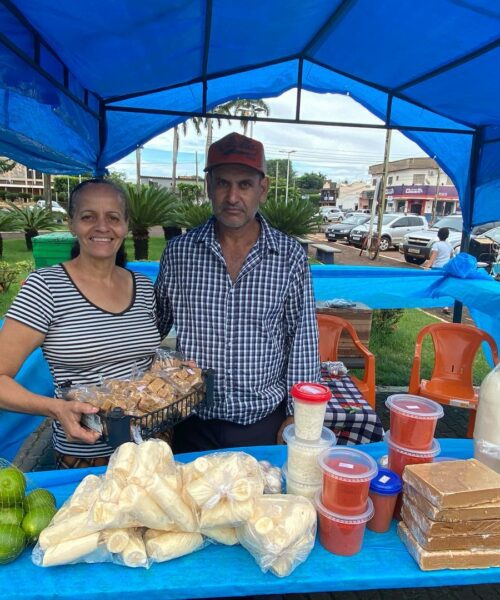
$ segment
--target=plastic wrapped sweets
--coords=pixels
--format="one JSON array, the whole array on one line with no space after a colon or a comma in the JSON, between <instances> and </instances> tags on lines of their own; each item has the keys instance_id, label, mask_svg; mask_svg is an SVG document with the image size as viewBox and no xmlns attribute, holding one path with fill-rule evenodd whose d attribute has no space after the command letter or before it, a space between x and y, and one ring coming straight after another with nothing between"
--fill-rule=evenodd
<instances>
[{"instance_id":1,"label":"plastic wrapped sweets","mask_svg":"<svg viewBox=\"0 0 500 600\"><path fill-rule=\"evenodd\" d=\"M275 494L263 496L255 501L255 510L251 518L243 525L237 528L238 538L242 546L246 548L255 559L264 573L270 570L277 576L282 577L289 575L296 567L307 559L314 545L317 521L315 508L310 500L299 496Z\"/></svg>"}]
</instances>

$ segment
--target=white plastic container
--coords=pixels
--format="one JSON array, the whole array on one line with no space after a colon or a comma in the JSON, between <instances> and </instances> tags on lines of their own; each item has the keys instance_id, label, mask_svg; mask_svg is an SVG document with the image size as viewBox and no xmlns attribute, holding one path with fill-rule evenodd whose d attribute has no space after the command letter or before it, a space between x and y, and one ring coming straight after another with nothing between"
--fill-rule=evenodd
<instances>
[{"instance_id":1,"label":"white plastic container","mask_svg":"<svg viewBox=\"0 0 500 600\"><path fill-rule=\"evenodd\" d=\"M310 499L314 499L317 493L321 490L322 482L312 484L294 480L294 479L289 476L286 463L282 468L282 472L285 483L285 489L286 493L305 497Z\"/></svg>"},{"instance_id":2,"label":"white plastic container","mask_svg":"<svg viewBox=\"0 0 500 600\"><path fill-rule=\"evenodd\" d=\"M314 383L298 383L291 388L291 392L294 402L294 414L295 436L303 440L314 441L320 438L323 426L327 402L331 397L331 393L328 387Z\"/></svg>"},{"instance_id":3,"label":"white plastic container","mask_svg":"<svg viewBox=\"0 0 500 600\"><path fill-rule=\"evenodd\" d=\"M476 418L474 433L474 457L482 462L500 474L500 363L485 377L481 385L479 393L479 401Z\"/></svg>"},{"instance_id":4,"label":"white plastic container","mask_svg":"<svg viewBox=\"0 0 500 600\"><path fill-rule=\"evenodd\" d=\"M289 475L293 480L306 484L317 484L321 485L322 479L322 472L318 462L318 457L323 451L336 444L336 436L330 429L323 427L319 439L315 441L306 441L301 439L296 436L296 427L293 425L288 425L283 432L283 438L287 446L287 462Z\"/></svg>"}]
</instances>

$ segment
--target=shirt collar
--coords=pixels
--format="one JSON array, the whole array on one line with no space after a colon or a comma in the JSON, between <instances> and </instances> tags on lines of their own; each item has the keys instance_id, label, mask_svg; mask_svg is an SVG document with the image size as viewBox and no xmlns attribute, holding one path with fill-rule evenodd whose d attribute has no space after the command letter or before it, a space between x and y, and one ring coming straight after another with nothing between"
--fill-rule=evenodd
<instances>
[{"instance_id":1,"label":"shirt collar","mask_svg":"<svg viewBox=\"0 0 500 600\"><path fill-rule=\"evenodd\" d=\"M257 243L262 245L262 248L279 254L279 245L277 231L272 228L264 217L259 213L257 213L256 218L261 223L261 231ZM195 241L199 243L203 242L208 246L215 242L215 218L213 215L205 224L200 227L195 239Z\"/></svg>"}]
</instances>

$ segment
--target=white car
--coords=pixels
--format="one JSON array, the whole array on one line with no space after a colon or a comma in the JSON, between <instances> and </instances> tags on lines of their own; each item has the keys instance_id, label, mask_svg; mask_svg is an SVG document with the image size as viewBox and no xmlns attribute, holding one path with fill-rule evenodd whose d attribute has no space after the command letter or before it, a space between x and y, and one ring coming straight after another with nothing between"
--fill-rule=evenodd
<instances>
[{"instance_id":1,"label":"white car","mask_svg":"<svg viewBox=\"0 0 500 600\"><path fill-rule=\"evenodd\" d=\"M332 206L322 206L319 210L320 215L324 223L325 222L341 222L344 218L344 214L338 207Z\"/></svg>"},{"instance_id":2,"label":"white car","mask_svg":"<svg viewBox=\"0 0 500 600\"><path fill-rule=\"evenodd\" d=\"M52 212L54 213L58 213L66 215L66 211L65 210L57 201L53 200L51 204L52 204ZM38 206L42 208L46 208L46 201L42 199L37 201L37 206Z\"/></svg>"}]
</instances>

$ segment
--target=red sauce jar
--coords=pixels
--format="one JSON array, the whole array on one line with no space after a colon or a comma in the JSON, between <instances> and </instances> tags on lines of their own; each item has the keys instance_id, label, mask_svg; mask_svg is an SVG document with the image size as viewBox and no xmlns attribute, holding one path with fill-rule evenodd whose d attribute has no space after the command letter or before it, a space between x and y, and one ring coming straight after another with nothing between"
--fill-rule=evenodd
<instances>
[{"instance_id":1,"label":"red sauce jar","mask_svg":"<svg viewBox=\"0 0 500 600\"><path fill-rule=\"evenodd\" d=\"M369 496L373 503L374 509L374 515L367 525L369 529L378 533L383 533L389 530L393 519L397 500L402 489L402 480L397 474L388 469L380 467L377 476L371 481L370 486Z\"/></svg>"},{"instance_id":2,"label":"red sauce jar","mask_svg":"<svg viewBox=\"0 0 500 600\"><path fill-rule=\"evenodd\" d=\"M406 394L398 394L387 397L386 404L390 411L390 429L393 442L405 448L417 450L430 450L432 447L437 420L443 416L444 412L441 405L433 401L423 397Z\"/></svg>"},{"instance_id":3,"label":"red sauce jar","mask_svg":"<svg viewBox=\"0 0 500 600\"><path fill-rule=\"evenodd\" d=\"M402 476L405 467L409 465L433 462L434 458L440 453L440 446L438 441L434 439L430 450L420 451L403 447L393 442L390 432L386 432L385 439L389 447L388 460L388 468L400 476Z\"/></svg>"},{"instance_id":4,"label":"red sauce jar","mask_svg":"<svg viewBox=\"0 0 500 600\"><path fill-rule=\"evenodd\" d=\"M363 540L367 521L372 518L374 510L371 500L367 498L366 507L364 511L356 515L344 515L333 512L327 509L321 501L320 493L318 493L315 500L316 507L318 512L319 522L319 536L320 542L325 549L334 554L344 556L352 556L361 550Z\"/></svg>"},{"instance_id":5,"label":"red sauce jar","mask_svg":"<svg viewBox=\"0 0 500 600\"><path fill-rule=\"evenodd\" d=\"M329 511L344 515L359 515L365 511L371 479L376 475L378 469L375 460L365 453L355 449L344 447L332 447L322 453L318 459L320 467L323 473L323 481L322 502Z\"/></svg>"}]
</instances>

